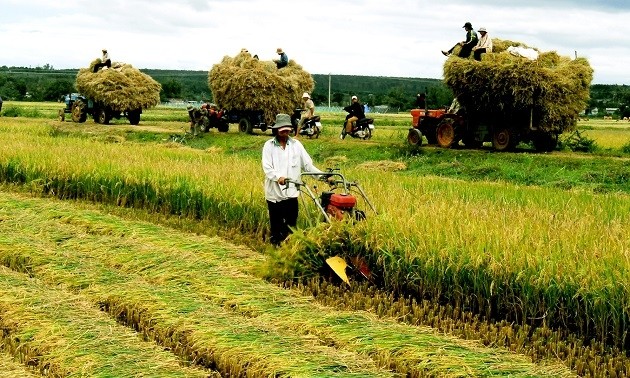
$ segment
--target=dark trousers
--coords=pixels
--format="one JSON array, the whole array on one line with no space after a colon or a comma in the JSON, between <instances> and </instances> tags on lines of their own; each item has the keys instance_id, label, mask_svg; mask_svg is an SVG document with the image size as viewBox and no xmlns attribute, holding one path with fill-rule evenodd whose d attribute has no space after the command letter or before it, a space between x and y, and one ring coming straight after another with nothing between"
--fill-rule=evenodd
<instances>
[{"instance_id":1,"label":"dark trousers","mask_svg":"<svg viewBox=\"0 0 630 378\"><path fill-rule=\"evenodd\" d=\"M458 56L462 58L468 58L470 55L472 51L472 45L464 44L459 52Z\"/></svg>"},{"instance_id":2,"label":"dark trousers","mask_svg":"<svg viewBox=\"0 0 630 378\"><path fill-rule=\"evenodd\" d=\"M109 68L111 68L111 61L112 60L108 59L104 62L103 62L95 64L93 72L97 72L99 68L107 66Z\"/></svg>"},{"instance_id":3,"label":"dark trousers","mask_svg":"<svg viewBox=\"0 0 630 378\"><path fill-rule=\"evenodd\" d=\"M474 59L478 61L481 61L481 54L486 53L486 48L480 48L474 51Z\"/></svg>"},{"instance_id":4,"label":"dark trousers","mask_svg":"<svg viewBox=\"0 0 630 378\"><path fill-rule=\"evenodd\" d=\"M297 222L298 214L298 198L289 198L289 199L278 202L267 201L270 221L270 242L275 245L278 245L287 238L291 231L290 227L295 227Z\"/></svg>"}]
</instances>

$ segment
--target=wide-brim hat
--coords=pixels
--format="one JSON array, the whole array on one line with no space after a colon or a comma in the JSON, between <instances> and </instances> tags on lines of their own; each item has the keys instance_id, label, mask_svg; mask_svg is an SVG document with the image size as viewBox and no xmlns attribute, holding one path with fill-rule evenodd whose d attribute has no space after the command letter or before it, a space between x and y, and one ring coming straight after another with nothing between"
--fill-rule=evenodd
<instances>
[{"instance_id":1,"label":"wide-brim hat","mask_svg":"<svg viewBox=\"0 0 630 378\"><path fill-rule=\"evenodd\" d=\"M358 101L358 97L355 95L354 95L350 98L353 100L357 99Z\"/></svg>"},{"instance_id":2,"label":"wide-brim hat","mask_svg":"<svg viewBox=\"0 0 630 378\"><path fill-rule=\"evenodd\" d=\"M463 27L464 28L466 28L467 27L472 29L472 24L470 22L466 22Z\"/></svg>"},{"instance_id":3,"label":"wide-brim hat","mask_svg":"<svg viewBox=\"0 0 630 378\"><path fill-rule=\"evenodd\" d=\"M281 48L277 48L276 52L279 54L283 53L283 49Z\"/></svg>"},{"instance_id":4,"label":"wide-brim hat","mask_svg":"<svg viewBox=\"0 0 630 378\"><path fill-rule=\"evenodd\" d=\"M276 115L276 117L275 122L271 129L274 129L278 131L281 131L285 129L292 130L293 128L290 117L288 114L281 113Z\"/></svg>"},{"instance_id":5,"label":"wide-brim hat","mask_svg":"<svg viewBox=\"0 0 630 378\"><path fill-rule=\"evenodd\" d=\"M487 32L486 28L482 27L478 29L478 32Z\"/></svg>"},{"instance_id":6,"label":"wide-brim hat","mask_svg":"<svg viewBox=\"0 0 630 378\"><path fill-rule=\"evenodd\" d=\"M310 95L306 92L304 92L302 96L304 98L310 98Z\"/></svg>"}]
</instances>

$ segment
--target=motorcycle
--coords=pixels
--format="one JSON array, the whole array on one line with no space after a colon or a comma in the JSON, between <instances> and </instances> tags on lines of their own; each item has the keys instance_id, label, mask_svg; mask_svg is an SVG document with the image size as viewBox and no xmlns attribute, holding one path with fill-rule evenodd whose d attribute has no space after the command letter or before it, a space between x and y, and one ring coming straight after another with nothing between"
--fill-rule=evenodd
<instances>
[{"instance_id":1,"label":"motorcycle","mask_svg":"<svg viewBox=\"0 0 630 378\"><path fill-rule=\"evenodd\" d=\"M349 134L352 137L366 140L371 138L374 131L374 122L373 118L369 118L365 117L356 121L353 125L352 130ZM348 121L347 118L342 127L340 135L340 139L344 140L347 134L346 130L346 125Z\"/></svg>"},{"instance_id":2,"label":"motorcycle","mask_svg":"<svg viewBox=\"0 0 630 378\"><path fill-rule=\"evenodd\" d=\"M301 118L301 113L304 109L296 108L291 118L292 123L294 130L294 134L297 135L306 136L310 138L318 138L322 130L321 117L316 115L305 121L300 130L297 130L298 125Z\"/></svg>"}]
</instances>

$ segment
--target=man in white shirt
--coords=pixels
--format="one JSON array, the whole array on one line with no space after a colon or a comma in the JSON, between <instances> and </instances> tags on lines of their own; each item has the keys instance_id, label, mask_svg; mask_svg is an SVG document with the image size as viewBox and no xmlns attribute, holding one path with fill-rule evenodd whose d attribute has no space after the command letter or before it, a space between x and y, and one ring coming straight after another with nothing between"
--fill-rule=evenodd
<instances>
[{"instance_id":1,"label":"man in white shirt","mask_svg":"<svg viewBox=\"0 0 630 378\"><path fill-rule=\"evenodd\" d=\"M484 27L481 27L478 31L482 37L478 41L477 45L472 48L474 55L474 59L481 62L481 54L488 53L492 52L493 44L492 46L492 41Z\"/></svg>"},{"instance_id":2,"label":"man in white shirt","mask_svg":"<svg viewBox=\"0 0 630 378\"><path fill-rule=\"evenodd\" d=\"M299 191L294 185L287 182L287 180L299 180L301 171L317 173L323 172L313 165L312 159L299 141L289 136L293 129L289 114L277 114L275 123L271 128L276 131L276 136L265 143L262 152L262 165L265 176L264 185L270 220L270 242L277 246L292 232L290 228L296 226L298 215L298 201Z\"/></svg>"},{"instance_id":3,"label":"man in white shirt","mask_svg":"<svg viewBox=\"0 0 630 378\"><path fill-rule=\"evenodd\" d=\"M94 68L93 72L97 72L99 68L107 66L109 68L111 68L111 60L108 53L107 49L102 49L102 55L101 62L96 64Z\"/></svg>"}]
</instances>

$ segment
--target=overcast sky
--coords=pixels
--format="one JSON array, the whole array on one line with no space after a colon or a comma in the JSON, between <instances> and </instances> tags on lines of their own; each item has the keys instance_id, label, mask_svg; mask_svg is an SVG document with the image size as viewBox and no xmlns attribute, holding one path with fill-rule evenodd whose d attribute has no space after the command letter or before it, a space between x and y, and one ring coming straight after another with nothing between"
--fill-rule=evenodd
<instances>
[{"instance_id":1,"label":"overcast sky","mask_svg":"<svg viewBox=\"0 0 630 378\"><path fill-rule=\"evenodd\" d=\"M587 57L594 70L594 84L630 84L630 31L624 28L630 24L630 0L519 0L452 1L398 0L209 0L112 0L94 1L72 0L0 0L0 65L34 67L49 64L56 68L85 68L107 48L113 61L129 63L138 68L208 70L226 55L235 56L243 47L265 60L277 59L276 48L281 47L310 73L433 78L442 78L442 68L445 57L439 52L464 38L463 24L469 20L475 29L484 26L492 37L522 42L544 51L555 50L562 55Z\"/></svg>"}]
</instances>

